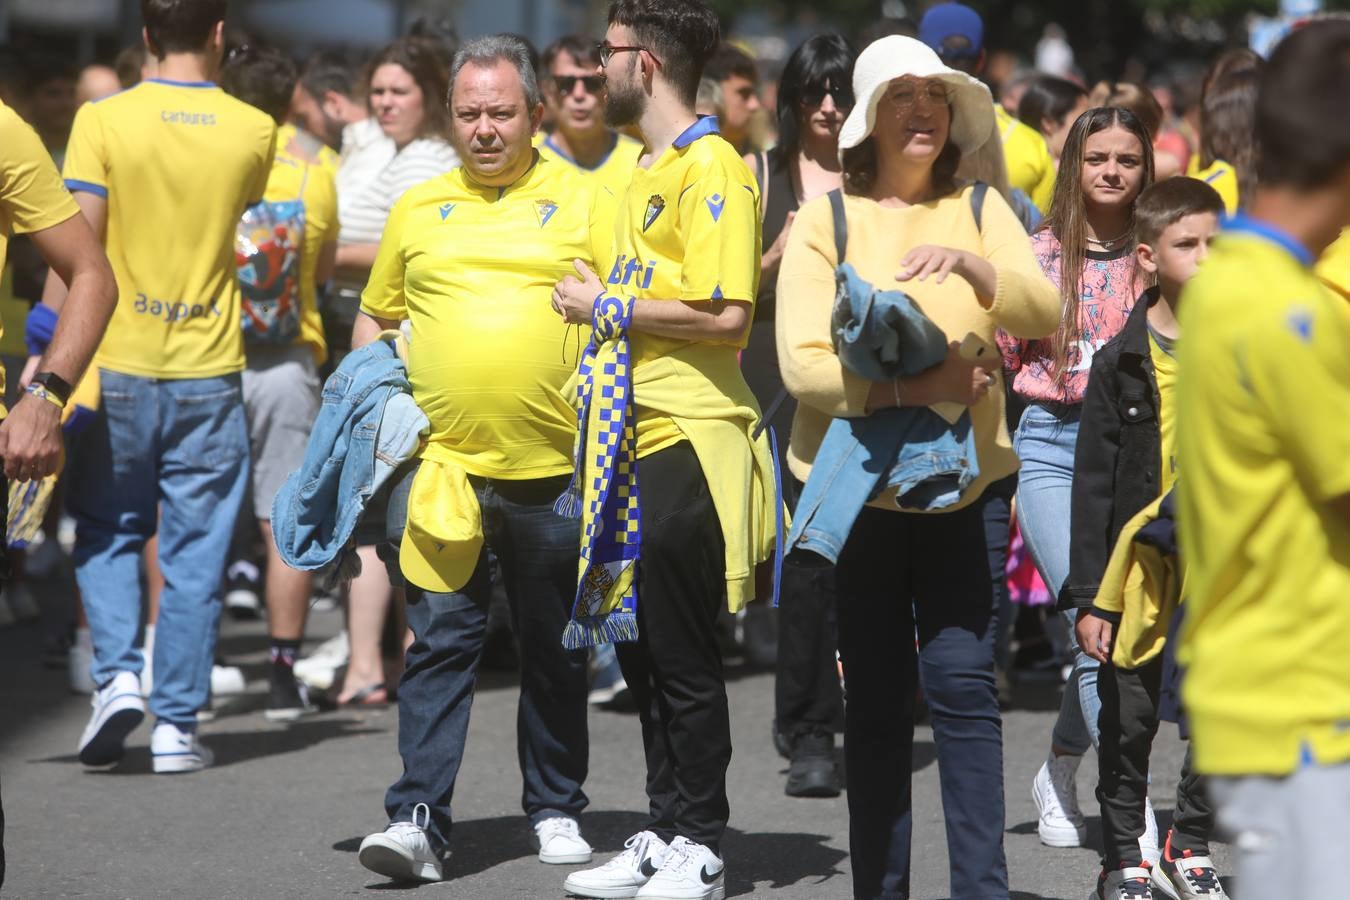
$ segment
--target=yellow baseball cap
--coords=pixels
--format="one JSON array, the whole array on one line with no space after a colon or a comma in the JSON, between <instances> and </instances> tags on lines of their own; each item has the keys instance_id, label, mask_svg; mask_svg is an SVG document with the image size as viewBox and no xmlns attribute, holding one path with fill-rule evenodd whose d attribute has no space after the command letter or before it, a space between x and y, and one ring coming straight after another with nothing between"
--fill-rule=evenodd
<instances>
[{"instance_id":1,"label":"yellow baseball cap","mask_svg":"<svg viewBox=\"0 0 1350 900\"><path fill-rule=\"evenodd\" d=\"M484 543L481 512L477 497L464 470L457 465L424 458L413 480L409 496L408 517L400 547L399 563L406 581L424 590L439 593L457 592L468 582L478 563Z\"/></svg>"}]
</instances>

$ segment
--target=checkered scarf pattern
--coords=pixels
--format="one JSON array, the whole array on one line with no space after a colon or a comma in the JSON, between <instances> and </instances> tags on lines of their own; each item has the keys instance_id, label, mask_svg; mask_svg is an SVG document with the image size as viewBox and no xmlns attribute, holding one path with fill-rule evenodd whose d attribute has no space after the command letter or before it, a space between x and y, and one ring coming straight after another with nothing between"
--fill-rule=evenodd
<instances>
[{"instance_id":1,"label":"checkered scarf pattern","mask_svg":"<svg viewBox=\"0 0 1350 900\"><path fill-rule=\"evenodd\" d=\"M574 454L575 466L572 482L554 506L559 515L582 519L579 583L572 616L563 634L563 645L570 649L637 639L637 566L641 542L641 511L638 481L629 331L635 298L601 294L593 304L592 339L580 359L577 383L578 431Z\"/></svg>"}]
</instances>

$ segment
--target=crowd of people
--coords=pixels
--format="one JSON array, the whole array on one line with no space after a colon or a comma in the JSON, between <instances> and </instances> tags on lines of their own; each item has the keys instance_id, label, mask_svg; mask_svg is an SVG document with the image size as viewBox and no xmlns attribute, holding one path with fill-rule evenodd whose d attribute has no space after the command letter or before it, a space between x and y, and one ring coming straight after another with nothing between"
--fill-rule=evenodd
<instances>
[{"instance_id":1,"label":"crowd of people","mask_svg":"<svg viewBox=\"0 0 1350 900\"><path fill-rule=\"evenodd\" d=\"M270 721L295 721L319 708L396 704L402 774L385 794L386 825L360 843L360 864L393 880L442 881L453 842L451 809L479 667L504 628L518 646L521 803L542 864L571 866L559 890L577 897L722 900L731 734L722 660L729 642L775 670L774 742L788 761L788 795L848 798L852 890L857 898L909 897L913 735L922 708L935 734L953 898L1007 897L1002 718L1017 645L1058 644L1067 679L1043 766L1027 778L1046 846L1088 844L1076 773L1086 753L1097 758L1103 864L1092 891L1103 900L1227 897L1209 843L1234 838L1243 897L1343 897L1335 854L1350 831L1350 673L1339 647L1350 626L1350 490L1339 414L1350 406L1350 131L1350 21L1329 16L1301 24L1268 58L1234 49L1211 61L1192 110L1143 85L1023 72L991 92L982 18L956 1L874 27L861 51L835 32L811 36L787 56L775 85L698 0L613 0L603 38L565 35L540 52L516 34L460 39L445 22L426 20L367 59L322 51L300 65L283 49L226 33L226 0L141 0L145 40L108 67L0 69L0 257L14 236L0 296L10 406L0 428L10 551L0 625L36 614L26 582L61 560L61 517L72 519L78 621L62 653L93 708L76 750L85 767L116 765L148 711L154 773L195 773L213 762L197 726L243 678L215 650L221 612L267 619ZM601 866L583 834L589 705L623 695L638 713L650 822ZM1191 740L1165 834L1149 799L1150 745L1165 720ZM346 630L300 658L313 603L342 603Z\"/></svg>"}]
</instances>

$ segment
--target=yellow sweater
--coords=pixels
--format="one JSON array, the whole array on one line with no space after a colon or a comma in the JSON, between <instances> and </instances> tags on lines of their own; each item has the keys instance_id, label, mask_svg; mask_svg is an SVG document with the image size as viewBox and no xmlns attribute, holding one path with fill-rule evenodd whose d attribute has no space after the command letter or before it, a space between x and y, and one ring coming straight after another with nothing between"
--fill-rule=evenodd
<instances>
[{"instance_id":1,"label":"yellow sweater","mask_svg":"<svg viewBox=\"0 0 1350 900\"><path fill-rule=\"evenodd\" d=\"M1018 463L1007 434L1001 368L994 337L997 328L1027 339L1047 336L1057 327L1060 315L1059 293L1044 275L1033 254L1029 238L1002 197L989 190L984 203L982 233L976 230L967 187L943 198L906 208L887 208L869 199L849 195L845 200L849 228L847 258L859 275L880 289L903 289L951 341L964 342L971 335L981 344L997 382L971 412L981 473L959 503L942 511L955 511L978 498L986 486L1017 471ZM834 270L837 264L831 208L825 196L801 206L791 230L778 281L777 344L784 385L799 401L790 436L787 463L793 475L804 482L832 417L864 417L870 382L843 368L834 350L829 324L835 296ZM931 275L926 281L896 282L895 277L908 250L927 243L971 251L990 261L998 275L996 295L987 303L981 302L968 282L954 274L939 285ZM869 505L895 510L893 491L887 491Z\"/></svg>"},{"instance_id":2,"label":"yellow sweater","mask_svg":"<svg viewBox=\"0 0 1350 900\"><path fill-rule=\"evenodd\" d=\"M1112 664L1123 669L1139 668L1162 652L1172 617L1184 594L1184 569L1175 557L1165 556L1156 547L1134 542L1138 532L1157 518L1165 494L1136 514L1123 528L1111 556L1094 602L1096 608L1120 616L1113 643Z\"/></svg>"}]
</instances>

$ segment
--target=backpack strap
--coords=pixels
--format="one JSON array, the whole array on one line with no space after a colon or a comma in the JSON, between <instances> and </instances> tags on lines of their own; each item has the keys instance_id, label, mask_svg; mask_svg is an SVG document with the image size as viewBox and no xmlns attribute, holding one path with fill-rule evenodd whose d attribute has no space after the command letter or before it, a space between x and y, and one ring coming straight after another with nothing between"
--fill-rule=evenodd
<instances>
[{"instance_id":1,"label":"backpack strap","mask_svg":"<svg viewBox=\"0 0 1350 900\"><path fill-rule=\"evenodd\" d=\"M848 227L842 189L834 189L827 194L831 206L833 215L834 235L837 254L837 264L842 264L845 258L848 239Z\"/></svg>"},{"instance_id":2,"label":"backpack strap","mask_svg":"<svg viewBox=\"0 0 1350 900\"><path fill-rule=\"evenodd\" d=\"M973 184L973 188L970 199L974 219L978 232L982 233L982 210L989 185L982 181L977 180Z\"/></svg>"}]
</instances>

